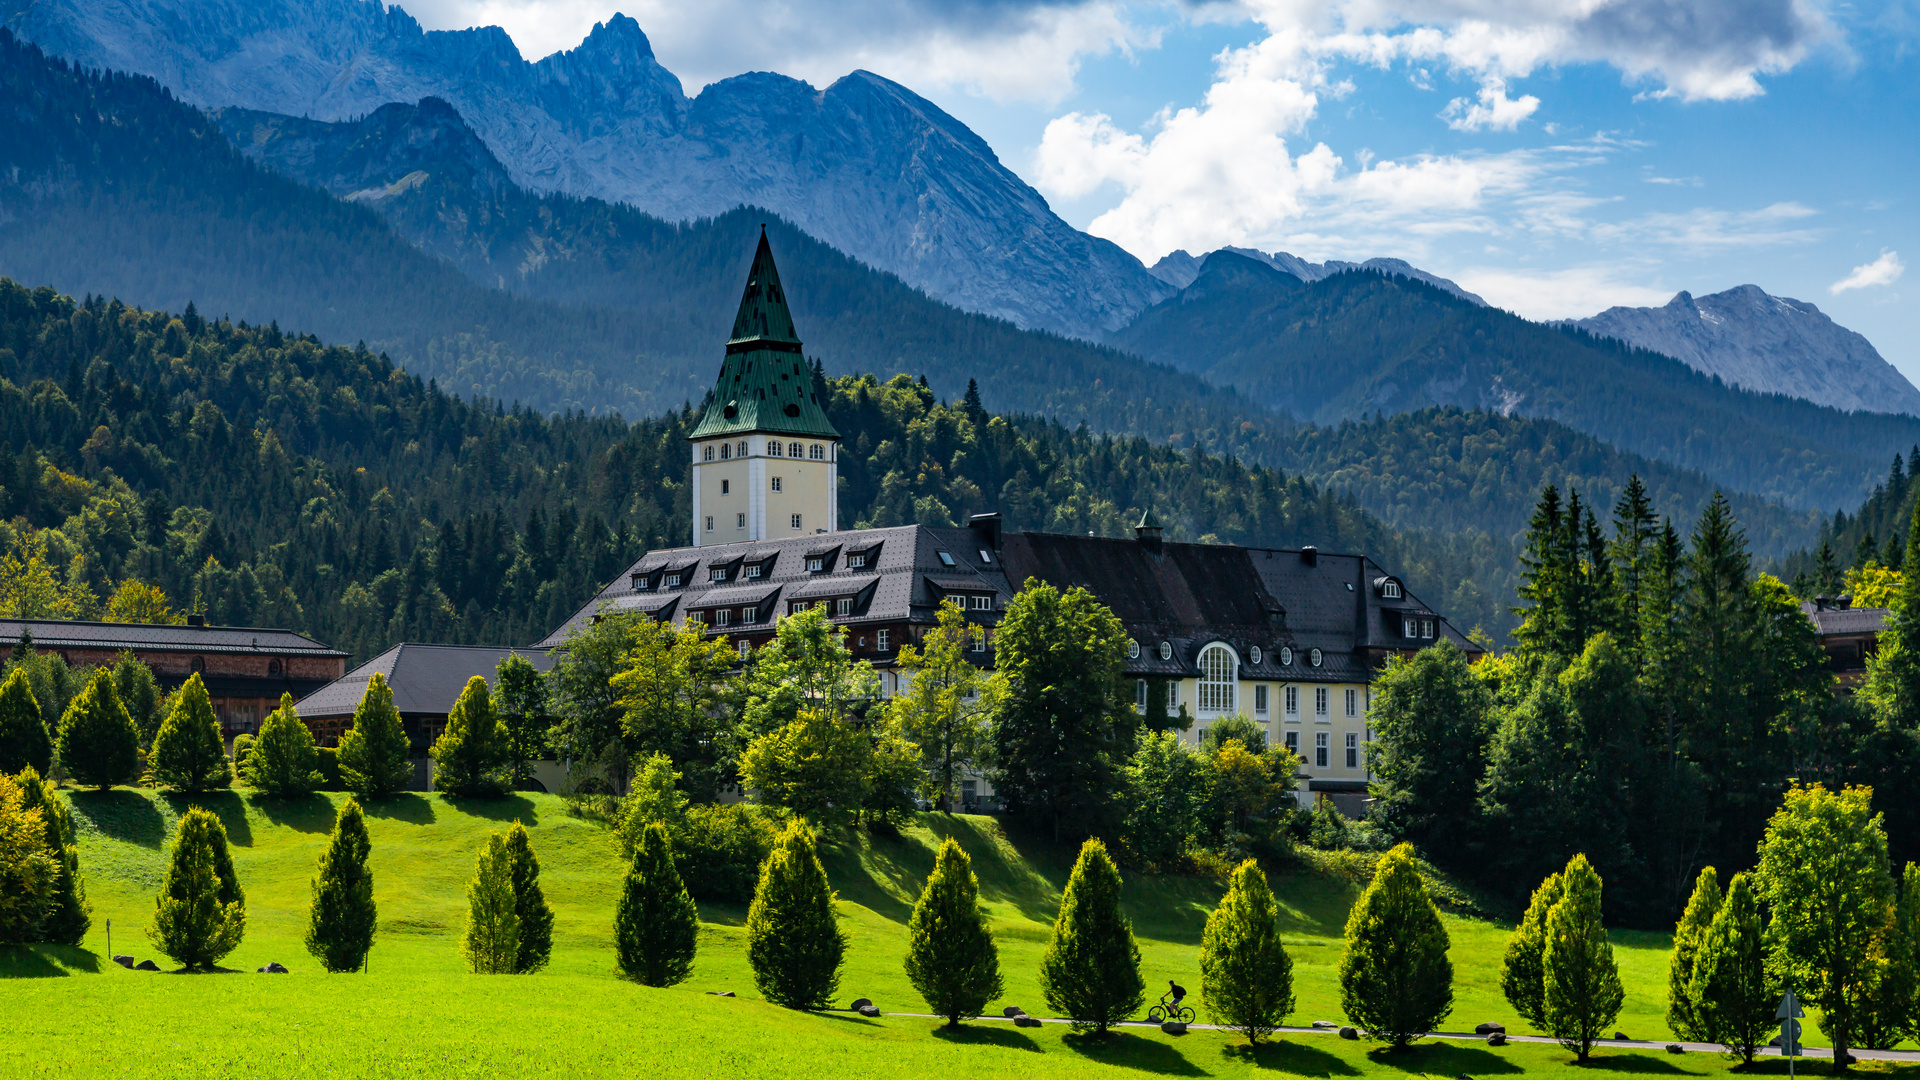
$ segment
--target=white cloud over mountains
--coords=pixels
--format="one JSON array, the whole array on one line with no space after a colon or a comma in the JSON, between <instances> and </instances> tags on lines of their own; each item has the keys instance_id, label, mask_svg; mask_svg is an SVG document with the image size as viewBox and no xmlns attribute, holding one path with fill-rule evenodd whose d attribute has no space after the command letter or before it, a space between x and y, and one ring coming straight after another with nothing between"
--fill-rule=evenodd
<instances>
[{"instance_id":1,"label":"white cloud over mountains","mask_svg":"<svg viewBox=\"0 0 1920 1080\"><path fill-rule=\"evenodd\" d=\"M1901 277L1905 268L1895 251L1883 250L1879 257L1872 262L1855 267L1847 277L1829 286L1829 293L1836 295L1846 291L1877 286L1890 285Z\"/></svg>"}]
</instances>

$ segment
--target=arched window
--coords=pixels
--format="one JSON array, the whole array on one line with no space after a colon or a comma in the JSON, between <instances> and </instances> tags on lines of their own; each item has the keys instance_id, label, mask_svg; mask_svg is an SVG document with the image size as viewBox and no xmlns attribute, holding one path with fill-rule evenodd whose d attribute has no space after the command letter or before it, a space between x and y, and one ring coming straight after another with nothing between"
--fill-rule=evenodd
<instances>
[{"instance_id":1,"label":"arched window","mask_svg":"<svg viewBox=\"0 0 1920 1080\"><path fill-rule=\"evenodd\" d=\"M282 667L279 659L270 659L267 666L268 677L273 678L277 678L281 676L282 672Z\"/></svg>"},{"instance_id":2,"label":"arched window","mask_svg":"<svg viewBox=\"0 0 1920 1080\"><path fill-rule=\"evenodd\" d=\"M1130 640L1128 644L1128 655L1130 659L1137 659L1140 655L1140 646L1137 640Z\"/></svg>"},{"instance_id":3,"label":"arched window","mask_svg":"<svg viewBox=\"0 0 1920 1080\"><path fill-rule=\"evenodd\" d=\"M707 461L711 461L715 459L715 446L710 443L703 446L703 460Z\"/></svg>"},{"instance_id":4,"label":"arched window","mask_svg":"<svg viewBox=\"0 0 1920 1080\"><path fill-rule=\"evenodd\" d=\"M747 442L743 440L737 444L737 456L742 458L749 456L749 447Z\"/></svg>"},{"instance_id":5,"label":"arched window","mask_svg":"<svg viewBox=\"0 0 1920 1080\"><path fill-rule=\"evenodd\" d=\"M1232 713L1236 707L1235 696L1238 660L1232 650L1226 645L1214 643L1202 651L1199 664L1201 675L1198 686L1198 708L1203 712Z\"/></svg>"},{"instance_id":6,"label":"arched window","mask_svg":"<svg viewBox=\"0 0 1920 1080\"><path fill-rule=\"evenodd\" d=\"M722 444L720 447L720 459L727 460L731 458L731 444Z\"/></svg>"},{"instance_id":7,"label":"arched window","mask_svg":"<svg viewBox=\"0 0 1920 1080\"><path fill-rule=\"evenodd\" d=\"M768 455L772 457L778 457L782 456L782 446L776 439L768 442Z\"/></svg>"},{"instance_id":8,"label":"arched window","mask_svg":"<svg viewBox=\"0 0 1920 1080\"><path fill-rule=\"evenodd\" d=\"M204 673L205 669L205 662L203 657L199 656L194 656L190 663L190 670L195 673Z\"/></svg>"},{"instance_id":9,"label":"arched window","mask_svg":"<svg viewBox=\"0 0 1920 1080\"><path fill-rule=\"evenodd\" d=\"M788 456L796 459L802 457L802 447L800 443L796 442L792 442L788 444Z\"/></svg>"},{"instance_id":10,"label":"arched window","mask_svg":"<svg viewBox=\"0 0 1920 1080\"><path fill-rule=\"evenodd\" d=\"M1402 595L1400 583L1389 578L1384 584L1383 589L1383 596L1388 599L1399 599Z\"/></svg>"},{"instance_id":11,"label":"arched window","mask_svg":"<svg viewBox=\"0 0 1920 1080\"><path fill-rule=\"evenodd\" d=\"M811 445L809 449L809 458L815 460L824 460L824 448L822 444L815 443Z\"/></svg>"}]
</instances>

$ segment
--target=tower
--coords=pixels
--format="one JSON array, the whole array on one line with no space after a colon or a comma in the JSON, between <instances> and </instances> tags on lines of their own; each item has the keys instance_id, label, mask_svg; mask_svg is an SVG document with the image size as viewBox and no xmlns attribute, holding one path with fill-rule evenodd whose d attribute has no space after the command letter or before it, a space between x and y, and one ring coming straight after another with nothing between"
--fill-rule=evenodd
<instances>
[{"instance_id":1,"label":"tower","mask_svg":"<svg viewBox=\"0 0 1920 1080\"><path fill-rule=\"evenodd\" d=\"M689 438L692 452L692 506L694 546L772 539L837 530L837 434L817 397L763 228L725 355L707 409Z\"/></svg>"}]
</instances>

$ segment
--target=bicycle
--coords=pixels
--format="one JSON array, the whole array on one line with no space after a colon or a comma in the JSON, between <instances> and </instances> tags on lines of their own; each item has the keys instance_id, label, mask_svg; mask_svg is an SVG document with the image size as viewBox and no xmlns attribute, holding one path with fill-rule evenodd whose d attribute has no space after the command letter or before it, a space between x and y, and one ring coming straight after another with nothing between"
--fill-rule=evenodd
<instances>
[{"instance_id":1,"label":"bicycle","mask_svg":"<svg viewBox=\"0 0 1920 1080\"><path fill-rule=\"evenodd\" d=\"M1148 1023L1160 1024L1170 1021L1192 1024L1197 1016L1192 1008L1182 1005L1172 1008L1158 1003L1147 1012Z\"/></svg>"}]
</instances>

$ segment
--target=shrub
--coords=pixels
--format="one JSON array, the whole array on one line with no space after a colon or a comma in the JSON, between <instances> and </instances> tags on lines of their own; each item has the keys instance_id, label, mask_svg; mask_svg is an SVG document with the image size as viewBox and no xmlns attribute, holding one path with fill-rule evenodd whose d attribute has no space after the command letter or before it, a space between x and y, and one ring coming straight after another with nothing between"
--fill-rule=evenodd
<instances>
[{"instance_id":1,"label":"shrub","mask_svg":"<svg viewBox=\"0 0 1920 1080\"><path fill-rule=\"evenodd\" d=\"M229 787L232 781L232 769L226 757L221 730L200 673L193 673L174 698L172 708L154 736L149 757L149 769L158 784L179 792L197 792Z\"/></svg>"},{"instance_id":2,"label":"shrub","mask_svg":"<svg viewBox=\"0 0 1920 1080\"><path fill-rule=\"evenodd\" d=\"M511 881L515 899L515 913L518 926L518 940L514 968L514 973L529 973L546 966L551 953L554 912L545 899L539 882L540 866L531 848L529 835L523 824L517 821L508 830L506 843L510 859Z\"/></svg>"},{"instance_id":3,"label":"shrub","mask_svg":"<svg viewBox=\"0 0 1920 1080\"><path fill-rule=\"evenodd\" d=\"M519 928L512 877L512 856L502 834L492 833L478 856L475 875L468 885L469 920L461 945L461 952L473 973L490 974L513 973L518 960Z\"/></svg>"},{"instance_id":4,"label":"shrub","mask_svg":"<svg viewBox=\"0 0 1920 1080\"><path fill-rule=\"evenodd\" d=\"M105 789L134 780L139 772L139 735L119 700L110 669L97 669L85 688L70 703L61 719L57 749L60 767L78 783Z\"/></svg>"},{"instance_id":5,"label":"shrub","mask_svg":"<svg viewBox=\"0 0 1920 1080\"><path fill-rule=\"evenodd\" d=\"M27 806L17 779L0 772L0 943L16 943L34 940L48 904L58 870L57 860L47 847L44 815L38 806Z\"/></svg>"},{"instance_id":6,"label":"shrub","mask_svg":"<svg viewBox=\"0 0 1920 1080\"><path fill-rule=\"evenodd\" d=\"M1281 942L1277 908L1266 878L1256 862L1250 858L1234 869L1226 895L1208 918L1201 943L1202 999L1214 1022L1243 1033L1252 1044L1278 1027L1294 1007L1292 960Z\"/></svg>"},{"instance_id":7,"label":"shrub","mask_svg":"<svg viewBox=\"0 0 1920 1080\"><path fill-rule=\"evenodd\" d=\"M1561 898L1563 890L1561 876L1557 873L1548 876L1534 892L1526 912L1510 938L1503 957L1501 978L1503 994L1517 1013L1537 1028L1544 1028L1544 956L1546 944L1546 922L1551 909Z\"/></svg>"},{"instance_id":8,"label":"shrub","mask_svg":"<svg viewBox=\"0 0 1920 1080\"><path fill-rule=\"evenodd\" d=\"M297 714L290 694L283 694L280 707L265 719L246 757L243 774L248 786L275 796L287 796L311 792L317 788L323 778L318 770L318 754L311 732Z\"/></svg>"},{"instance_id":9,"label":"shrub","mask_svg":"<svg viewBox=\"0 0 1920 1080\"><path fill-rule=\"evenodd\" d=\"M320 859L317 878L312 882L312 898L305 944L308 951L330 972L353 972L363 968L375 935L377 912L368 860L371 848L362 810L356 801L349 797L338 811L329 844Z\"/></svg>"},{"instance_id":10,"label":"shrub","mask_svg":"<svg viewBox=\"0 0 1920 1080\"><path fill-rule=\"evenodd\" d=\"M18 780L24 806L40 808L45 828L46 850L57 862L57 870L42 918L33 940L54 944L79 945L90 928L90 908L79 872L79 861L72 815L65 802L58 798L31 768L22 770Z\"/></svg>"},{"instance_id":11,"label":"shrub","mask_svg":"<svg viewBox=\"0 0 1920 1080\"><path fill-rule=\"evenodd\" d=\"M243 733L235 736L232 753L232 765L236 775L244 779L245 773L244 767L255 740L255 735L251 733Z\"/></svg>"},{"instance_id":12,"label":"shrub","mask_svg":"<svg viewBox=\"0 0 1920 1080\"><path fill-rule=\"evenodd\" d=\"M743 804L694 806L689 809L684 824L684 832L671 835L679 871L692 896L703 901L745 902L754 897L761 869L778 839L778 830L763 811Z\"/></svg>"},{"instance_id":13,"label":"shrub","mask_svg":"<svg viewBox=\"0 0 1920 1080\"><path fill-rule=\"evenodd\" d=\"M1144 999L1144 984L1139 971L1139 953L1129 922L1118 905L1122 879L1099 839L1084 842L1062 897L1059 915L1042 959L1041 984L1047 1004L1069 1018L1076 1030L1091 1029L1104 1034L1108 1028L1138 1011Z\"/></svg>"},{"instance_id":14,"label":"shrub","mask_svg":"<svg viewBox=\"0 0 1920 1080\"><path fill-rule=\"evenodd\" d=\"M978 881L971 868L969 856L951 836L941 846L932 872L915 905L909 921L909 951L905 963L908 979L937 1015L946 1016L949 1027L957 1026L963 1017L979 1016L985 1006L1003 992L996 947L985 914L978 901Z\"/></svg>"},{"instance_id":15,"label":"shrub","mask_svg":"<svg viewBox=\"0 0 1920 1080\"><path fill-rule=\"evenodd\" d=\"M847 938L837 925L833 904L835 896L815 851L814 833L801 821L794 821L780 834L762 869L747 919L748 955L758 989L767 1001L795 1009L825 1008L838 986Z\"/></svg>"},{"instance_id":16,"label":"shrub","mask_svg":"<svg viewBox=\"0 0 1920 1080\"><path fill-rule=\"evenodd\" d=\"M11 775L29 767L44 775L52 770L53 743L45 724L25 668L14 667L0 686L0 773Z\"/></svg>"},{"instance_id":17,"label":"shrub","mask_svg":"<svg viewBox=\"0 0 1920 1080\"><path fill-rule=\"evenodd\" d=\"M508 761L505 739L492 706L487 683L484 677L472 676L447 717L447 726L433 747L435 788L452 795L470 797L491 797L503 794L509 789L503 771Z\"/></svg>"},{"instance_id":18,"label":"shrub","mask_svg":"<svg viewBox=\"0 0 1920 1080\"><path fill-rule=\"evenodd\" d=\"M340 741L338 759L341 778L346 787L364 798L377 798L404 790L412 779L411 748L400 717L393 703L391 689L381 673L376 672L371 677L355 712L352 727Z\"/></svg>"},{"instance_id":19,"label":"shrub","mask_svg":"<svg viewBox=\"0 0 1920 1080\"><path fill-rule=\"evenodd\" d=\"M1343 1008L1347 1016L1371 1034L1398 1048L1435 1028L1453 1009L1452 967L1448 956L1449 938L1425 886L1410 843L1394 848L1379 862L1374 879L1351 910L1345 931L1346 947L1339 965Z\"/></svg>"},{"instance_id":20,"label":"shrub","mask_svg":"<svg viewBox=\"0 0 1920 1080\"><path fill-rule=\"evenodd\" d=\"M635 846L616 911L615 932L617 965L622 975L648 986L663 987L675 985L688 977L695 954L697 933L697 910L676 869L666 828L657 820L643 829Z\"/></svg>"},{"instance_id":21,"label":"shrub","mask_svg":"<svg viewBox=\"0 0 1920 1080\"><path fill-rule=\"evenodd\" d=\"M1699 874L1693 891L1675 931L1669 961L1667 1022L1676 1037L1693 1041L1715 1041L1703 1023L1702 1002L1692 995L1696 987L1695 973L1698 952L1722 903L1715 868L1706 866Z\"/></svg>"},{"instance_id":22,"label":"shrub","mask_svg":"<svg viewBox=\"0 0 1920 1080\"><path fill-rule=\"evenodd\" d=\"M1585 1062L1595 1041L1615 1022L1623 1006L1624 991L1601 918L1601 879L1583 856L1576 854L1562 873L1563 896L1547 916L1542 1005L1546 1029L1564 1046Z\"/></svg>"},{"instance_id":23,"label":"shrub","mask_svg":"<svg viewBox=\"0 0 1920 1080\"><path fill-rule=\"evenodd\" d=\"M188 970L209 969L240 944L245 928L244 900L233 876L224 828L216 814L194 806L181 818L165 880L156 899L155 915L146 932L155 947Z\"/></svg>"}]
</instances>

